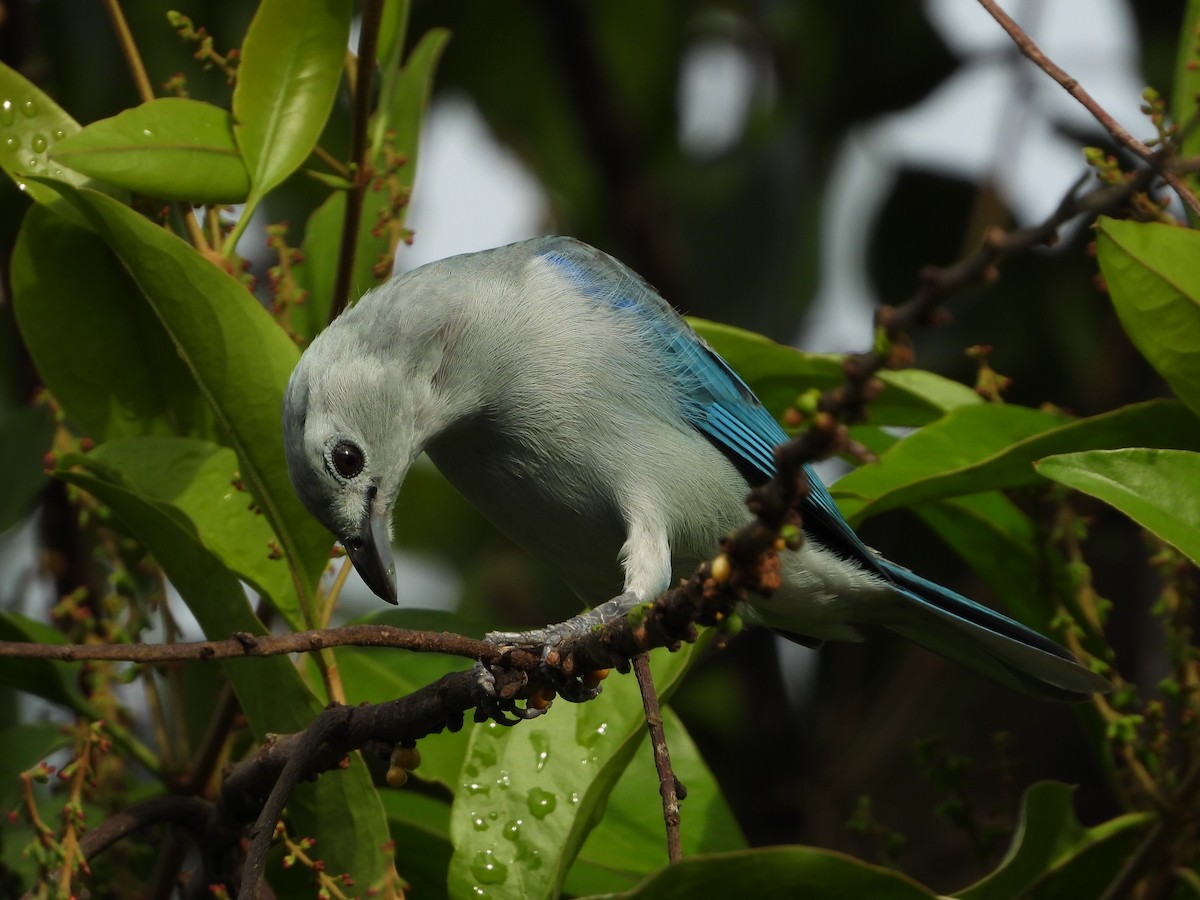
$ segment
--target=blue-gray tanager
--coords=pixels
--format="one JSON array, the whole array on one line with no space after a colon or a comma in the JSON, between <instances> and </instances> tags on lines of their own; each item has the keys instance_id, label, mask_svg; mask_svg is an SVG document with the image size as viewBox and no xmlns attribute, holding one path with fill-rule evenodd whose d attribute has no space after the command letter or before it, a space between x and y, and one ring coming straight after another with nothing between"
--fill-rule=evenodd
<instances>
[{"instance_id":1,"label":"blue-gray tanager","mask_svg":"<svg viewBox=\"0 0 1200 900\"><path fill-rule=\"evenodd\" d=\"M393 505L410 466L423 451L459 491L516 542L546 562L586 603L612 615L653 598L716 552L719 539L748 520L747 487L771 477L774 447L788 438L741 379L650 286L619 261L577 240L552 236L442 260L404 274L367 294L312 342L289 380L283 411L286 456L292 482L309 511L337 536L369 588L392 603L397 593L389 539ZM746 605L749 618L807 640L858 640L857 625L883 626L1009 687L1048 699L1079 700L1110 685L1053 642L1020 624L884 559L861 543L811 469L811 492L801 511L806 539L800 550L782 553L783 587Z\"/></svg>"}]
</instances>

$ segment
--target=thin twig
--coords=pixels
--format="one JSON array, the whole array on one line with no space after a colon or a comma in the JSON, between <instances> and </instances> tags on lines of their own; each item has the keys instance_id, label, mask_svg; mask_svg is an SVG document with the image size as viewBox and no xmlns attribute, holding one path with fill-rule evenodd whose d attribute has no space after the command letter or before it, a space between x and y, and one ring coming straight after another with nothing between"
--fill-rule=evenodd
<instances>
[{"instance_id":1,"label":"thin twig","mask_svg":"<svg viewBox=\"0 0 1200 900\"><path fill-rule=\"evenodd\" d=\"M310 652L336 646L387 647L422 652L433 652L473 659L498 661L502 654L494 644L454 634L417 631L384 625L354 625L328 629L275 635L255 635L239 633L226 640L163 644L49 644L0 641L0 658L46 659L65 662L104 660L152 664L187 661L211 661L235 658L272 656L291 653Z\"/></svg>"},{"instance_id":2,"label":"thin twig","mask_svg":"<svg viewBox=\"0 0 1200 900\"><path fill-rule=\"evenodd\" d=\"M679 805L680 786L673 772L660 708L647 653L638 653L633 660L633 668L639 684L657 772L659 777L659 789L662 802L667 841L668 860L672 863L679 862L682 858L680 826L681 820Z\"/></svg>"},{"instance_id":3,"label":"thin twig","mask_svg":"<svg viewBox=\"0 0 1200 900\"><path fill-rule=\"evenodd\" d=\"M1082 87L1078 81L1047 57L1027 33L993 0L978 0L981 6L1000 24L1023 54L1052 78L1085 108L1109 133L1119 143L1148 163L1158 155L1120 124ZM1161 172L1163 178L1194 213L1200 216L1200 201L1177 174L1164 167Z\"/></svg>"},{"instance_id":4,"label":"thin twig","mask_svg":"<svg viewBox=\"0 0 1200 900\"><path fill-rule=\"evenodd\" d=\"M372 166L367 154L367 131L371 108L370 86L375 66L376 49L383 7L383 0L367 0L362 11L354 88L350 157L350 166L352 173L352 187L347 191L338 261L330 310L329 321L333 321L349 303L365 190L372 176Z\"/></svg>"}]
</instances>

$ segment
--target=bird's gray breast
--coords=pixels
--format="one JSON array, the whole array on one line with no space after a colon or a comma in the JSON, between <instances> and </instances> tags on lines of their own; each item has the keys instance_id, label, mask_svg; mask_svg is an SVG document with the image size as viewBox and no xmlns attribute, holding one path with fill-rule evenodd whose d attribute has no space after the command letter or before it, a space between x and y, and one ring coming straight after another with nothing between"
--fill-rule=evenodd
<instances>
[{"instance_id":1,"label":"bird's gray breast","mask_svg":"<svg viewBox=\"0 0 1200 900\"><path fill-rule=\"evenodd\" d=\"M511 431L487 416L477 416L439 435L425 448L430 458L452 485L499 529L519 545L543 561L590 606L621 592L623 578L618 556L626 535L624 523L610 484L577 457L577 448L557 445L551 440L542 440L534 447L527 431Z\"/></svg>"}]
</instances>

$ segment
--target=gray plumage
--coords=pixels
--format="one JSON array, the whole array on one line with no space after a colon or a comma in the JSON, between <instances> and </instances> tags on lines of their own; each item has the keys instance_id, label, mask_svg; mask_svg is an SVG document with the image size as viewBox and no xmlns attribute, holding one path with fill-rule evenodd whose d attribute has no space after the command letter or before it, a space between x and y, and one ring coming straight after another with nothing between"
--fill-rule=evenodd
<instances>
[{"instance_id":1,"label":"gray plumage","mask_svg":"<svg viewBox=\"0 0 1200 900\"><path fill-rule=\"evenodd\" d=\"M307 508L342 541L365 580L382 598L396 600L387 539L394 499L414 459L425 451L452 484L513 540L546 562L589 607L620 594L627 604L651 599L714 552L720 536L746 521L747 483L770 475L770 448L785 436L737 376L643 280L613 258L570 238L543 238L432 263L377 287L318 336L300 360L286 391L282 422L290 477ZM860 544L818 483L804 513L809 539L800 551L783 554L784 589L747 609L751 617L787 633L815 639L858 639L857 625L883 625L1015 689L1053 699L1079 699L1109 686L1105 680L1076 664L1065 650L1017 623L882 559Z\"/></svg>"}]
</instances>

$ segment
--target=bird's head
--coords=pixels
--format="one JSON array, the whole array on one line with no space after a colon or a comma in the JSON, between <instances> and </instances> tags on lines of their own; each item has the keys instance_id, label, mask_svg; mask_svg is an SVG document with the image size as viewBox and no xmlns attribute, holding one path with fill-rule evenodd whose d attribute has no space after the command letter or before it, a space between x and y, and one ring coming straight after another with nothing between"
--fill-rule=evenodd
<instances>
[{"instance_id":1,"label":"bird's head","mask_svg":"<svg viewBox=\"0 0 1200 900\"><path fill-rule=\"evenodd\" d=\"M382 289L382 296L368 296L319 335L301 357L286 389L282 416L285 452L291 482L308 511L338 538L365 583L384 600L397 603L396 577L390 546L391 516L396 497L410 466L452 410L438 398L437 375L445 354L444 329L402 313L403 287L394 282Z\"/></svg>"}]
</instances>

